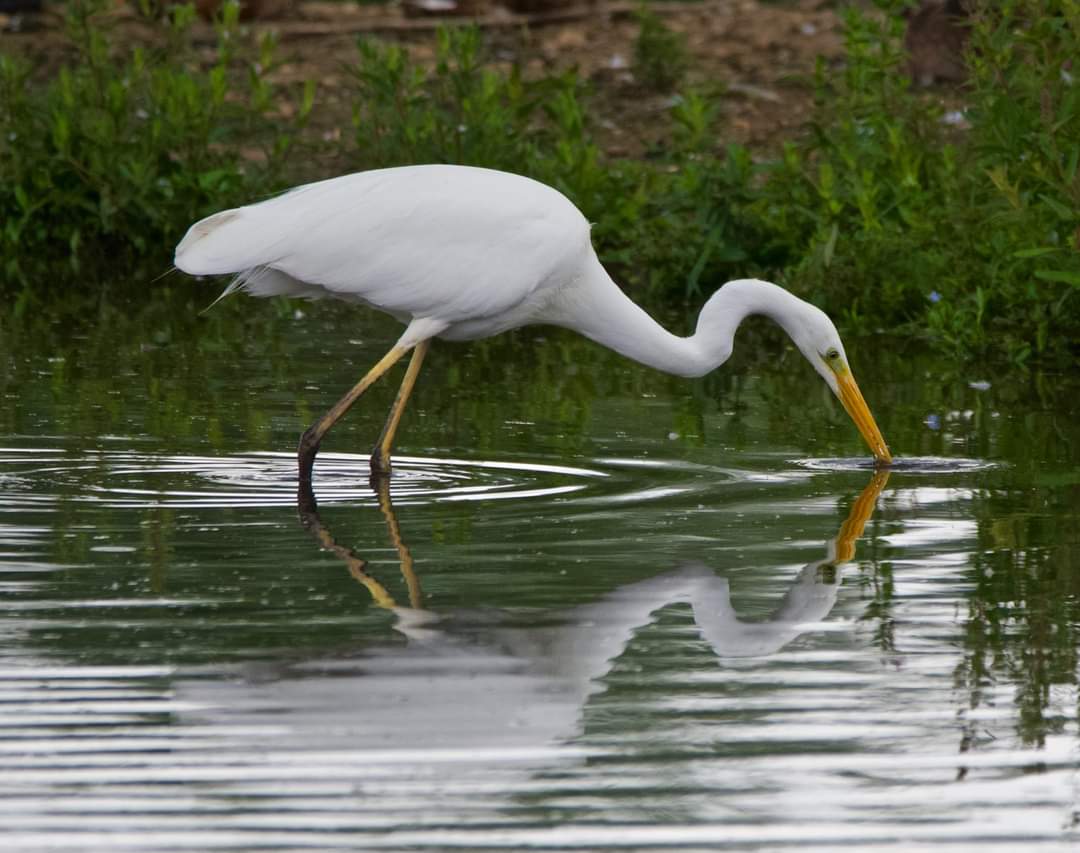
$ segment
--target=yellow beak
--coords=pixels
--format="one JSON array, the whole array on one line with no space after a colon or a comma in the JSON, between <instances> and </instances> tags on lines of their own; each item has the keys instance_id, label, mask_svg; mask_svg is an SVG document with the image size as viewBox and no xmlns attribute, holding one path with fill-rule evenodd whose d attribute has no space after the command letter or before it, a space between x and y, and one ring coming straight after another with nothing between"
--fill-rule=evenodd
<instances>
[{"instance_id":1,"label":"yellow beak","mask_svg":"<svg viewBox=\"0 0 1080 853\"><path fill-rule=\"evenodd\" d=\"M845 409L854 422L879 464L891 464L892 456L852 374L846 366L835 371L838 383L840 399Z\"/></svg>"}]
</instances>

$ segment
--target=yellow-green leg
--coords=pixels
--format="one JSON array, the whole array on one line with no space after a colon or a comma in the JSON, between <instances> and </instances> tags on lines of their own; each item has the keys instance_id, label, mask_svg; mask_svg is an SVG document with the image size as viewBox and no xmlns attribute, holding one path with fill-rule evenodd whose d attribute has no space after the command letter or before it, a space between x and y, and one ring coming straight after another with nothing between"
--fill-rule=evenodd
<instances>
[{"instance_id":1,"label":"yellow-green leg","mask_svg":"<svg viewBox=\"0 0 1080 853\"><path fill-rule=\"evenodd\" d=\"M424 358L430 346L430 338L417 344L413 350L413 354L398 392L378 441L372 451L370 465L373 480L388 477L391 470L390 451L402 414L413 389Z\"/></svg>"},{"instance_id":2,"label":"yellow-green leg","mask_svg":"<svg viewBox=\"0 0 1080 853\"><path fill-rule=\"evenodd\" d=\"M299 443L298 452L299 478L303 481L310 481L314 461L322 439L326 433L370 386L391 368L409 349L402 347L394 347L347 393L324 415L303 433Z\"/></svg>"}]
</instances>

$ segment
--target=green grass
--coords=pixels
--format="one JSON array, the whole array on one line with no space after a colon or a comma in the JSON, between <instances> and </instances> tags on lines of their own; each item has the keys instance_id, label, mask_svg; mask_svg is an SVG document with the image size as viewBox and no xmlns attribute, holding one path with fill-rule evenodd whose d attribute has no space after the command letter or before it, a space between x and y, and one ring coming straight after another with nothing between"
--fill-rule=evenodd
<instances>
[{"instance_id":1,"label":"green grass","mask_svg":"<svg viewBox=\"0 0 1080 853\"><path fill-rule=\"evenodd\" d=\"M167 36L159 46L119 49L97 18L103 6L99 0L73 0L67 7L67 26L76 57L43 86L32 84L29 66L0 53L0 266L6 287L60 288L57 277L79 287L105 269L112 273L150 257L159 264L194 217L265 194L280 183L281 167L311 106L312 88L297 95L300 105L295 118L285 122L275 115L274 96L265 78L273 63L273 42L265 39L250 58L236 54L236 5L228 5L218 26L217 61L208 69L196 69L188 32L195 15L192 6L173 6L163 24Z\"/></svg>"},{"instance_id":2,"label":"green grass","mask_svg":"<svg viewBox=\"0 0 1080 853\"><path fill-rule=\"evenodd\" d=\"M637 14L639 33L634 45L634 58L633 69L635 77L643 84L658 91L672 91L680 84L689 68L690 62L685 35L673 31L646 5L642 3Z\"/></svg>"}]
</instances>

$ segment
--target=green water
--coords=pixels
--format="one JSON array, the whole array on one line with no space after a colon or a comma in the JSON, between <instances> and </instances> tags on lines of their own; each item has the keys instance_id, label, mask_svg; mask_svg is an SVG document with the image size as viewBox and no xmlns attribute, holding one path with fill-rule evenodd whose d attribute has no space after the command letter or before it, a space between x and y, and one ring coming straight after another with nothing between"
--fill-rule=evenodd
<instances>
[{"instance_id":1,"label":"green water","mask_svg":"<svg viewBox=\"0 0 1080 853\"><path fill-rule=\"evenodd\" d=\"M435 345L402 427L389 495L370 491L366 457L396 390L394 381L376 386L329 436L314 469L318 513L298 514L294 454L297 437L394 342L399 326L375 315L334 306L235 300L199 317L206 291L192 282L152 309L98 305L78 317L32 316L0 322L0 811L6 849L836 849L905 849L914 844L1070 850L1080 816L1077 644L1080 615L1080 376L958 365L884 338L848 343L855 374L894 453L933 461L880 478L852 464L866 455L856 431L813 373L764 321L742 334L731 363L700 382L675 379L632 364L570 334L539 328L472 345Z\"/></svg>"}]
</instances>

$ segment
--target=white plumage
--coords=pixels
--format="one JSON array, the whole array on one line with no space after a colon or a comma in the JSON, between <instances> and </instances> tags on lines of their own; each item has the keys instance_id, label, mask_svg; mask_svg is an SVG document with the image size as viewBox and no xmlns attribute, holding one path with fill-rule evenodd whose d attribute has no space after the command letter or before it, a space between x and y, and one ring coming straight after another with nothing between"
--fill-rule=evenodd
<instances>
[{"instance_id":1,"label":"white plumage","mask_svg":"<svg viewBox=\"0 0 1080 853\"><path fill-rule=\"evenodd\" d=\"M364 172L302 186L268 201L215 215L194 225L176 249L176 266L195 275L237 273L236 285L257 296L333 297L370 305L405 321L424 317L441 326L444 337L460 339L482 338L530 320L525 306L539 309L559 287L571 281L578 265L591 250L588 221L561 193L537 181L494 170L436 165Z\"/></svg>"},{"instance_id":2,"label":"white plumage","mask_svg":"<svg viewBox=\"0 0 1080 853\"><path fill-rule=\"evenodd\" d=\"M695 334L685 338L670 334L620 291L601 265L591 245L589 222L564 195L540 182L504 172L462 166L426 165L363 172L302 186L263 202L215 214L193 225L176 249L175 266L194 275L234 274L227 293L239 287L256 296L330 297L376 307L408 325L395 347L337 406L307 432L301 442L301 476L308 475L321 438L358 396L406 352L415 348L412 365L371 463L376 474L389 470L389 450L400 414L431 338L466 340L485 337L530 323L547 323L571 328L635 360L677 375L699 376L722 364L730 355L737 326L748 314L765 314L780 324L846 407L879 460L889 461L888 450L850 374L840 338L826 314L771 283L752 280L732 281L716 292L702 310Z\"/></svg>"}]
</instances>

